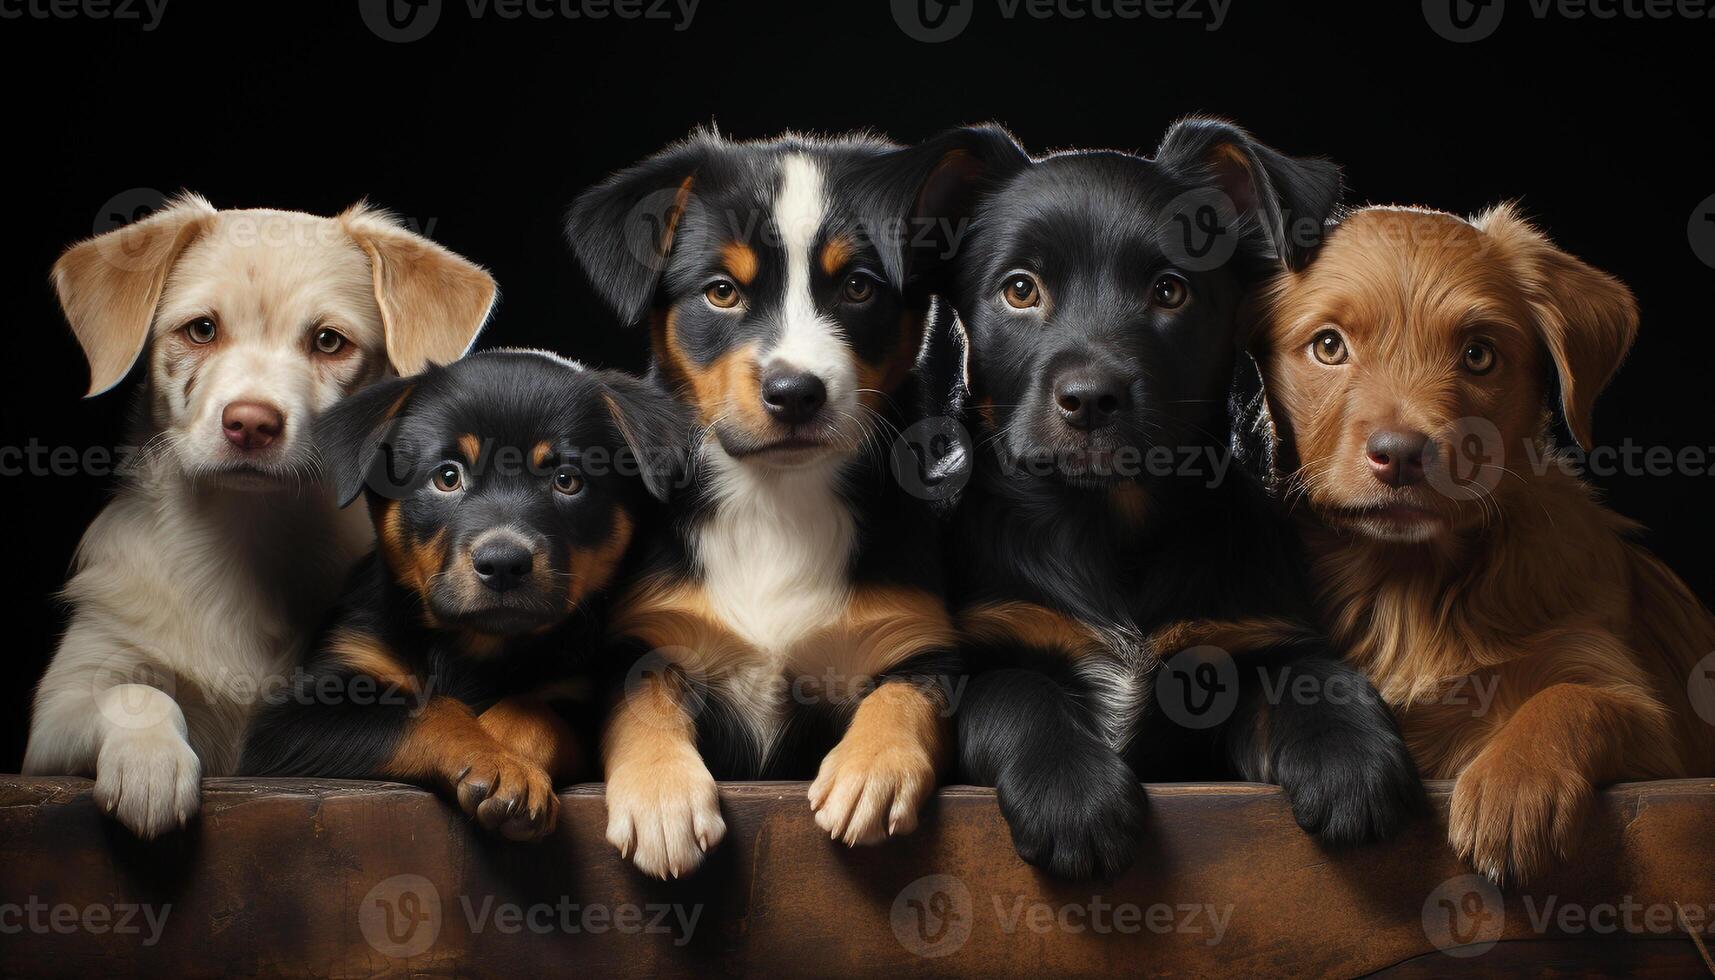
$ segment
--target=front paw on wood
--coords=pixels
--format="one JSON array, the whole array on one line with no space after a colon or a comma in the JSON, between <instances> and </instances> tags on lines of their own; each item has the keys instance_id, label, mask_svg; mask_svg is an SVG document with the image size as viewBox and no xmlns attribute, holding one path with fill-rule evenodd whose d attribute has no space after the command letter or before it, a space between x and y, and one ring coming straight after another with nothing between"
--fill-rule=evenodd
<instances>
[{"instance_id":1,"label":"front paw on wood","mask_svg":"<svg viewBox=\"0 0 1715 980\"><path fill-rule=\"evenodd\" d=\"M556 826L559 803L550 778L544 769L521 758L509 755L492 755L473 760L455 780L455 796L465 813L487 830L513 841L537 841L550 834Z\"/></svg>"},{"instance_id":2,"label":"front paw on wood","mask_svg":"<svg viewBox=\"0 0 1715 980\"><path fill-rule=\"evenodd\" d=\"M1491 749L1483 753L1455 780L1449 816L1449 841L1459 856L1492 881L1523 884L1570 857L1594 798L1593 786L1581 773L1561 767L1534 764L1518 758L1506 758Z\"/></svg>"},{"instance_id":3,"label":"front paw on wood","mask_svg":"<svg viewBox=\"0 0 1715 980\"><path fill-rule=\"evenodd\" d=\"M818 827L849 846L878 844L891 836L907 834L916 828L919 810L936 783L936 772L928 751L916 744L853 739L849 737L838 744L824 760L808 794Z\"/></svg>"},{"instance_id":4,"label":"front paw on wood","mask_svg":"<svg viewBox=\"0 0 1715 980\"><path fill-rule=\"evenodd\" d=\"M720 843L726 833L715 782L700 757L693 754L648 763L638 762L609 773L606 795L609 820L606 839L646 874L659 879L678 878L697 869L707 853Z\"/></svg>"}]
</instances>

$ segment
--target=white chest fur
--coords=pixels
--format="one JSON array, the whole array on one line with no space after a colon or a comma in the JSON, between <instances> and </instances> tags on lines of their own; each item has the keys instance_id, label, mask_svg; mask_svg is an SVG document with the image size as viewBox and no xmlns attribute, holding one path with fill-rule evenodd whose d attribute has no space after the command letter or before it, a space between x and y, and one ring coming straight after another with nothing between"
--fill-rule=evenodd
<instances>
[{"instance_id":1,"label":"white chest fur","mask_svg":"<svg viewBox=\"0 0 1715 980\"><path fill-rule=\"evenodd\" d=\"M708 448L704 461L709 467L715 506L693 541L693 556L711 607L726 627L752 647L754 655L709 679L750 732L766 760L790 705L791 684L782 682L795 669L814 673L815 664L795 663L794 650L800 641L840 619L851 598L848 570L857 534L853 517L838 495L839 460L791 470L771 469L734 460L716 447Z\"/></svg>"},{"instance_id":2,"label":"white chest fur","mask_svg":"<svg viewBox=\"0 0 1715 980\"><path fill-rule=\"evenodd\" d=\"M800 469L776 470L737 461L714 448L706 458L717 503L694 543L694 557L712 605L728 627L769 657L782 662L800 638L833 622L844 610L850 596L848 570L855 539L854 519L838 494L838 460Z\"/></svg>"}]
</instances>

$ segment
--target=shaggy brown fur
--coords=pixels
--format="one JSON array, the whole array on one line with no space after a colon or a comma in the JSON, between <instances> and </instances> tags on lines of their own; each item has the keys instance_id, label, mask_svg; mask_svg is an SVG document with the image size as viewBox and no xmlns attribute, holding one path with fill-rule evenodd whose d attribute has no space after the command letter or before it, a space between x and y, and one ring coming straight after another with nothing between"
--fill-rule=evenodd
<instances>
[{"instance_id":1,"label":"shaggy brown fur","mask_svg":"<svg viewBox=\"0 0 1715 980\"><path fill-rule=\"evenodd\" d=\"M1569 429L1588 446L1593 404L1628 349L1637 327L1637 307L1625 285L1562 252L1505 205L1469 221L1445 213L1399 208L1362 209L1340 225L1309 269L1281 276L1266 295L1255 340L1293 504L1308 501L1307 535L1328 627L1398 712L1408 743L1425 778L1456 778L1449 838L1461 855L1494 879L1526 880L1570 853L1596 787L1615 780L1715 775L1715 726L1699 718L1690 701L1692 686L1712 684L1694 665L1715 650L1715 619L1670 570L1630 540L1637 525L1601 506L1551 447L1549 403L1556 387ZM1397 487L1379 478L1371 437L1378 429L1428 434L1421 480Z\"/></svg>"}]
</instances>

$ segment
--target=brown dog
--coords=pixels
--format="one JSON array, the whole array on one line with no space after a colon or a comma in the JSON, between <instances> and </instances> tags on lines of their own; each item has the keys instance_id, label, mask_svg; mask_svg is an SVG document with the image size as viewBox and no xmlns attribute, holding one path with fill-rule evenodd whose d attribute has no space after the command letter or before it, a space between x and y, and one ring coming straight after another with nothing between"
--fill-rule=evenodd
<instances>
[{"instance_id":1,"label":"brown dog","mask_svg":"<svg viewBox=\"0 0 1715 980\"><path fill-rule=\"evenodd\" d=\"M1292 502L1308 501L1319 600L1335 636L1395 708L1424 777L1455 779L1449 838L1460 854L1493 879L1525 880L1571 850L1596 786L1613 781L1715 774L1715 728L1693 709L1715 710L1715 685L1697 663L1715 651L1715 619L1668 568L1629 540L1637 525L1601 506L1552 445L1550 399L1556 393L1571 433L1588 447L1593 403L1632 343L1639 316L1625 285L1556 248L1505 205L1469 221L1445 213L1403 208L1365 208L1341 223L1309 268L1280 277L1263 300L1255 342Z\"/></svg>"}]
</instances>

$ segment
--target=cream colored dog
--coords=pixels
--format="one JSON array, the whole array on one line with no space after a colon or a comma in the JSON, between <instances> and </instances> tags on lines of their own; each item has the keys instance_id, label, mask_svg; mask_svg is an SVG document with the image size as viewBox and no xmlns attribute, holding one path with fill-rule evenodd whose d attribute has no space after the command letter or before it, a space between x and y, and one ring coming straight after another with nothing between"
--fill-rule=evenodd
<instances>
[{"instance_id":1,"label":"cream colored dog","mask_svg":"<svg viewBox=\"0 0 1715 980\"><path fill-rule=\"evenodd\" d=\"M340 511L322 484L310 433L312 419L344 395L389 372L408 374L461 357L485 322L497 294L487 272L361 204L333 218L270 210L216 210L200 197L185 194L142 222L78 243L57 261L52 278L64 311L91 364L91 396L117 385L145 352L149 363L140 417L145 443L119 492L82 538L65 595L75 607L69 627L36 695L25 773L94 775L96 802L145 839L184 824L198 809L200 776L232 772L253 702L283 682L352 562L370 547L372 531L364 513Z\"/></svg>"}]
</instances>

